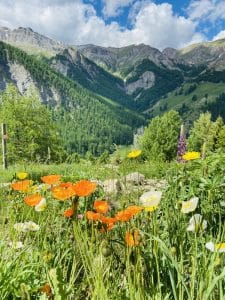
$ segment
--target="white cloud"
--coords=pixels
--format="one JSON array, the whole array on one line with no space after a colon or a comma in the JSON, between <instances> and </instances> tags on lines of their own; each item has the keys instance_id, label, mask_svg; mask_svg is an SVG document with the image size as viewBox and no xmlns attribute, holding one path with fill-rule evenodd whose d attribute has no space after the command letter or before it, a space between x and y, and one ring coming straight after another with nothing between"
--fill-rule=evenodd
<instances>
[{"instance_id":1,"label":"white cloud","mask_svg":"<svg viewBox=\"0 0 225 300\"><path fill-rule=\"evenodd\" d=\"M103 8L103 13L105 17L114 17L120 15L120 12L121 14L123 8L133 4L134 0L102 0L103 2L104 7Z\"/></svg>"},{"instance_id":2,"label":"white cloud","mask_svg":"<svg viewBox=\"0 0 225 300\"><path fill-rule=\"evenodd\" d=\"M162 49L169 46L175 48L184 46L194 42L202 41L205 37L196 32L196 23L190 19L180 16L174 15L171 4L165 3L157 5L149 0L138 1L140 6L134 6L132 28L128 29L121 28L118 23L114 22L107 24L102 18L98 17L94 8L91 4L85 4L80 0L69 0L65 1L55 0L32 1L20 0L0 0L0 26L7 26L13 28L21 26L26 27L30 27L38 32L59 40L72 44L84 44L91 43L104 46L112 46L119 47L134 44L144 43ZM111 10L111 14L117 12L122 7L114 5ZM119 2L124 4L133 1L127 0L122 0ZM120 1L114 0L115 4ZM107 0L108 3L113 1Z\"/></svg>"},{"instance_id":3,"label":"white cloud","mask_svg":"<svg viewBox=\"0 0 225 300\"><path fill-rule=\"evenodd\" d=\"M220 39L225 39L225 30L221 30L223 31L220 31L217 35L213 37L213 41Z\"/></svg>"},{"instance_id":4,"label":"white cloud","mask_svg":"<svg viewBox=\"0 0 225 300\"><path fill-rule=\"evenodd\" d=\"M135 20L134 27L131 32L135 37L139 37L143 42L154 46L161 49L165 47L182 47L193 42L201 41L205 38L202 35L195 32L196 27L195 23L185 17L174 15L171 4L165 3L158 5L152 3L148 3L141 9L137 15Z\"/></svg>"},{"instance_id":5,"label":"white cloud","mask_svg":"<svg viewBox=\"0 0 225 300\"><path fill-rule=\"evenodd\" d=\"M199 23L203 21L208 21L213 22L213 23L219 19L225 19L225 1L223 0L195 0L190 3L190 4L187 10L187 12L191 20L194 20L199 22Z\"/></svg>"}]
</instances>

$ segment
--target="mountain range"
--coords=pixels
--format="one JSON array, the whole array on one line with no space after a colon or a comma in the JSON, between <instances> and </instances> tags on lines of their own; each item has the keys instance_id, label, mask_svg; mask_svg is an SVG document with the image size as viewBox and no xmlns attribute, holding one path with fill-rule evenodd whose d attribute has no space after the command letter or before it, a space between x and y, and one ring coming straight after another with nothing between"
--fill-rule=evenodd
<instances>
[{"instance_id":1,"label":"mountain range","mask_svg":"<svg viewBox=\"0 0 225 300\"><path fill-rule=\"evenodd\" d=\"M19 28L14 30L4 27L0 27L0 89L4 90L9 82L16 85L22 94L34 87L39 94L42 102L50 107L58 124L63 137L66 150L70 153L74 152L85 153L89 151L96 155L100 154L106 149L110 150L113 144L130 144L135 130L140 127L146 125L149 119L170 109L175 109L179 111L185 122L190 123L203 111L210 110L214 119L219 115L225 116L225 111L223 103L223 95L225 91L225 40L195 44L179 50L171 48L167 48L161 51L148 45L130 45L122 48L104 47L93 45L66 45L35 32L30 28Z\"/></svg>"}]
</instances>

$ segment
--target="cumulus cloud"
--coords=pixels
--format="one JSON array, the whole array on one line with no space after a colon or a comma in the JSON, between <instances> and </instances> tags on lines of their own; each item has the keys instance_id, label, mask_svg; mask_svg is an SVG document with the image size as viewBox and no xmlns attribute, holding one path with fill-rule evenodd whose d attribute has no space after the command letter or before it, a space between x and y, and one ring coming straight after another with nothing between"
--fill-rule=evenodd
<instances>
[{"instance_id":1,"label":"cumulus cloud","mask_svg":"<svg viewBox=\"0 0 225 300\"><path fill-rule=\"evenodd\" d=\"M102 0L103 2L103 13L105 17L113 17L117 16L121 13L123 8L133 4L135 0Z\"/></svg>"},{"instance_id":2,"label":"cumulus cloud","mask_svg":"<svg viewBox=\"0 0 225 300\"><path fill-rule=\"evenodd\" d=\"M98 16L92 4L85 4L80 0L45 0L41 1L13 0L0 0L0 26L7 26L13 28L21 26L26 27L30 27L38 32L61 41L72 44L84 44L91 43L104 46L112 46L119 47L134 44L145 43L157 48L162 49L169 46L177 48L182 47L191 43L201 41L206 38L201 34L196 32L196 24L192 19L176 15L174 13L171 5L167 3L157 5L150 0L136 1L140 5L133 8L133 20L131 29L123 29L117 22L113 22L106 24L104 20ZM108 5L108 16L119 12L117 11L132 1L130 0L120 0L120 5L118 0L104 0ZM113 2L119 5L112 5Z\"/></svg>"},{"instance_id":3,"label":"cumulus cloud","mask_svg":"<svg viewBox=\"0 0 225 300\"><path fill-rule=\"evenodd\" d=\"M223 0L194 0L193 2L192 0L187 10L187 12L191 20L194 20L198 22L201 22L205 20L208 21L213 22L213 23L219 19L225 19L225 1Z\"/></svg>"}]
</instances>

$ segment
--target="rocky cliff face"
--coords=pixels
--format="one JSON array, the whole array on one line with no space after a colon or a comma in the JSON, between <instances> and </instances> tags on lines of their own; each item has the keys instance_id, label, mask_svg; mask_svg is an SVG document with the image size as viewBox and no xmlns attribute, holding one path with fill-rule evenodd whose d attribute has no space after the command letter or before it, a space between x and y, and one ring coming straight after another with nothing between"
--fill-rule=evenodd
<instances>
[{"instance_id":1,"label":"rocky cliff face","mask_svg":"<svg viewBox=\"0 0 225 300\"><path fill-rule=\"evenodd\" d=\"M225 39L221 39L213 42L211 42L195 44L180 50L177 54L176 58L181 59L185 64L192 65L207 65L208 68L211 68L217 70L224 70L225 68Z\"/></svg>"},{"instance_id":2,"label":"rocky cliff face","mask_svg":"<svg viewBox=\"0 0 225 300\"><path fill-rule=\"evenodd\" d=\"M21 64L15 61L8 59L4 61L0 59L0 90L4 90L9 83L13 83L17 87L21 94L34 90L34 89L38 92L43 103L47 103L55 105L60 101L60 95L53 86L48 87L48 88L39 82L35 80L31 73Z\"/></svg>"},{"instance_id":3,"label":"rocky cliff face","mask_svg":"<svg viewBox=\"0 0 225 300\"><path fill-rule=\"evenodd\" d=\"M0 27L0 40L4 42L8 43L21 49L27 52L36 54L37 53L46 52L47 55L53 55L58 52L63 50L66 46L62 43L49 38L42 35L33 31L31 28L26 28L20 27L16 29L12 30L6 27Z\"/></svg>"},{"instance_id":4,"label":"rocky cliff face","mask_svg":"<svg viewBox=\"0 0 225 300\"><path fill-rule=\"evenodd\" d=\"M12 81L17 85L19 91L23 94L29 89L33 87L35 87L35 83L32 78L32 77L28 71L21 65L17 63L13 62L9 62L8 65L9 69L9 73Z\"/></svg>"},{"instance_id":5,"label":"rocky cliff face","mask_svg":"<svg viewBox=\"0 0 225 300\"><path fill-rule=\"evenodd\" d=\"M154 86L155 82L155 77L154 73L150 71L146 71L135 81L131 83L126 84L126 81L125 84L125 88L127 93L131 95L137 90L139 89L143 89L146 90Z\"/></svg>"},{"instance_id":6,"label":"rocky cliff face","mask_svg":"<svg viewBox=\"0 0 225 300\"><path fill-rule=\"evenodd\" d=\"M163 66L169 68L173 68L174 66L173 62L165 55L157 49L143 44L138 45L132 45L125 47L119 48L107 47L109 48L92 45L87 45L77 46L80 52L90 59L97 63L98 65L102 66L113 73L119 73L123 77L126 70L131 66L136 64L144 59L148 59L152 61L159 66Z\"/></svg>"}]
</instances>

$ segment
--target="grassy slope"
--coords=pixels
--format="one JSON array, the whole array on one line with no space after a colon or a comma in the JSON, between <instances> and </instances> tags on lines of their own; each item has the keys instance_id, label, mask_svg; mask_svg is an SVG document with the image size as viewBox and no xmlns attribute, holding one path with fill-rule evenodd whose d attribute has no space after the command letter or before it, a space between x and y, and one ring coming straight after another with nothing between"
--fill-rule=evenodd
<instances>
[{"instance_id":1,"label":"grassy slope","mask_svg":"<svg viewBox=\"0 0 225 300\"><path fill-rule=\"evenodd\" d=\"M211 42L209 42L197 43L186 47L180 50L181 55L184 55L190 52L194 49L198 47L203 46L208 48L218 46L224 45L225 43L225 39L221 39Z\"/></svg>"},{"instance_id":2,"label":"grassy slope","mask_svg":"<svg viewBox=\"0 0 225 300\"><path fill-rule=\"evenodd\" d=\"M164 112L160 111L160 106L162 106L166 104L168 105L167 110L172 109L179 109L183 103L189 106L192 110L190 114L198 112L199 114L199 109L200 111L202 105L204 105L205 98L205 94L208 94L208 97L207 101L210 102L210 101L214 101L217 96L225 90L224 85L224 83L219 83L201 82L193 92L188 95L175 95L176 91L174 91L170 93L168 93L168 98L163 99L161 98L156 104L153 108L153 115L155 116L163 113ZM188 89L191 84L190 83L186 83L183 87L184 91ZM197 101L192 101L193 94L197 96ZM179 89L176 90L179 91Z\"/></svg>"}]
</instances>

